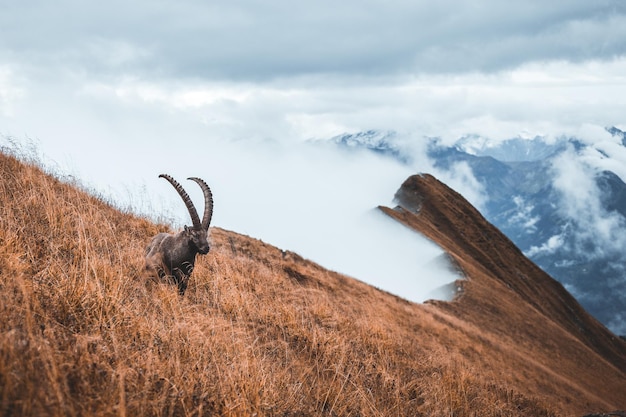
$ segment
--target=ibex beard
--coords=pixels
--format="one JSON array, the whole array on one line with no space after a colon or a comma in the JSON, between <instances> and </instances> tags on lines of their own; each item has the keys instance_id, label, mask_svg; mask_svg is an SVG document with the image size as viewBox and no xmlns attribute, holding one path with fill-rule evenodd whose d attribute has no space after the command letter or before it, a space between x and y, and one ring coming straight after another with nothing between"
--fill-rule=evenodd
<instances>
[{"instance_id":1,"label":"ibex beard","mask_svg":"<svg viewBox=\"0 0 626 417\"><path fill-rule=\"evenodd\" d=\"M160 233L153 237L151 241L146 247L144 277L150 279L169 280L178 285L179 293L183 296L187 288L190 276L193 271L197 254L206 255L209 251L208 232L213 210L213 197L209 187L201 178L193 177L188 179L196 182L202 189L204 196L204 213L201 221L194 205L187 193L180 184L168 175L162 173L159 177L164 178L172 184L183 200L188 210L192 220L193 226L185 226L183 230L177 233Z\"/></svg>"}]
</instances>

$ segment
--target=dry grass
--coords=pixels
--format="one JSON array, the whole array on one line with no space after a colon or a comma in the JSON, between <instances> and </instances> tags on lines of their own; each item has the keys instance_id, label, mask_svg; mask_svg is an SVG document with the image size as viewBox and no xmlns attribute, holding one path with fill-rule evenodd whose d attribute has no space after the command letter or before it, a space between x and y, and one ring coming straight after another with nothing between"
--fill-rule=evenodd
<instances>
[{"instance_id":1,"label":"dry grass","mask_svg":"<svg viewBox=\"0 0 626 417\"><path fill-rule=\"evenodd\" d=\"M137 279L142 266L143 247L152 235L169 228L122 212L78 189L43 173L38 167L0 154L0 415L94 416L105 415L129 416L238 415L296 416L313 415L344 416L464 416L559 415L582 409L581 402L563 403L554 395L541 396L537 387L527 390L525 384L547 378L546 384L556 384L547 373L516 379L510 375L512 367L520 366L519 372L537 373L535 367L524 368L524 358L501 369L497 364L510 355L493 337L433 306L414 305L352 279L326 270L290 252L285 252L250 238L219 229L212 229L213 251L199 260L185 297L180 297L175 288L165 284L149 288ZM592 410L609 406L591 396L583 398Z\"/></svg>"}]
</instances>

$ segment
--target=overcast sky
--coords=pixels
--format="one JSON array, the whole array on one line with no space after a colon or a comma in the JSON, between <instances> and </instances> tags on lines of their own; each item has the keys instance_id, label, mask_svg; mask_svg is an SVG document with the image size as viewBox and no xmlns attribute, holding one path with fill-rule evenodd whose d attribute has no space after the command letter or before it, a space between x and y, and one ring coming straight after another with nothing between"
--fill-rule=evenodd
<instances>
[{"instance_id":1,"label":"overcast sky","mask_svg":"<svg viewBox=\"0 0 626 417\"><path fill-rule=\"evenodd\" d=\"M389 205L396 189L409 174L430 169L428 161L417 158L414 167L398 166L370 155L348 155L329 148L312 149L305 141L369 129L393 129L419 141L425 136L439 136L448 141L473 132L498 140L516 136L575 134L595 126L625 126L626 99L626 2L620 0L503 2L494 0L452 1L253 1L84 1L0 1L0 135L22 141L33 140L46 157L95 188L145 208L186 218L175 193L156 175L165 171L182 180L191 174L204 177L216 192L215 225L258 237L335 267L321 255L329 228L382 203Z\"/></svg>"}]
</instances>

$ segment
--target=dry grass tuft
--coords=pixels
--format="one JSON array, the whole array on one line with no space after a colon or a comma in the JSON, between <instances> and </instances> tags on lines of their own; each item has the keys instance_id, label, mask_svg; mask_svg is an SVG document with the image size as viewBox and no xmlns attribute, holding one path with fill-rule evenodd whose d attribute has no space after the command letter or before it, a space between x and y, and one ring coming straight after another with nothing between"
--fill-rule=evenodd
<instances>
[{"instance_id":1,"label":"dry grass tuft","mask_svg":"<svg viewBox=\"0 0 626 417\"><path fill-rule=\"evenodd\" d=\"M435 306L421 306L409 303L254 239L219 229L212 229L213 251L199 260L185 297L180 297L174 287L160 283L149 288L137 278L142 267L143 248L151 236L169 228L120 211L105 202L42 172L36 165L0 155L0 415L94 416L103 415L132 416L252 415L283 416L325 415L332 416L462 416L557 415L581 408L580 403L562 404L555 395L542 396L525 385L548 377L544 374L515 379L501 374L519 366L519 372L538 372L517 359L502 369L493 351L508 359L506 349L494 345L494 339L469 325L465 326ZM605 406L590 396L590 406Z\"/></svg>"}]
</instances>

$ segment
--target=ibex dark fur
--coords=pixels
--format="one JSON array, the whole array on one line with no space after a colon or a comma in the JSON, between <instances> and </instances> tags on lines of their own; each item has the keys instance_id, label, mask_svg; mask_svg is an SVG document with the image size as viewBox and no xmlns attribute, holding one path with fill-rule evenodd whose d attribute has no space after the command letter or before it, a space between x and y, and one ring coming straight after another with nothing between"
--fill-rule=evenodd
<instances>
[{"instance_id":1,"label":"ibex dark fur","mask_svg":"<svg viewBox=\"0 0 626 417\"><path fill-rule=\"evenodd\" d=\"M192 227L185 226L183 230L175 234L165 233L159 233L151 241L146 248L145 255L145 273L146 277L163 279L167 278L171 279L178 285L179 293L183 296L188 286L189 278L194 269L196 254L204 255L208 253L210 249L208 238L208 230L211 220L213 209L213 200L210 188L202 179L194 177L187 178L196 182L202 189L204 196L204 213L201 221L190 197L180 184L168 175L162 174L158 176L164 178L172 184L183 200L189 212L193 223Z\"/></svg>"}]
</instances>

